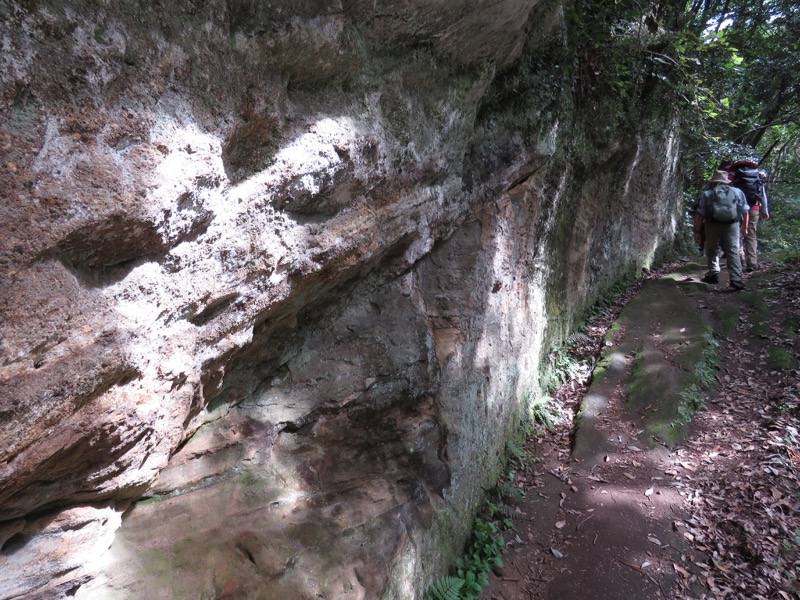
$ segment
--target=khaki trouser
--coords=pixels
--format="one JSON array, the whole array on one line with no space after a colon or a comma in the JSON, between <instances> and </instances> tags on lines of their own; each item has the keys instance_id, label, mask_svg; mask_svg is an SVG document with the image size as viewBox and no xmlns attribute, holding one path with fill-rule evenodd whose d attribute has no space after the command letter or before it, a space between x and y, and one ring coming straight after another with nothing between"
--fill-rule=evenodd
<instances>
[{"instance_id":1,"label":"khaki trouser","mask_svg":"<svg viewBox=\"0 0 800 600\"><path fill-rule=\"evenodd\" d=\"M705 249L708 271L707 275L718 276L720 272L720 265L718 248L721 244L725 256L731 283L742 283L742 270L740 256L740 235L741 227L739 222L728 224L705 222L704 226L706 236Z\"/></svg>"},{"instance_id":2,"label":"khaki trouser","mask_svg":"<svg viewBox=\"0 0 800 600\"><path fill-rule=\"evenodd\" d=\"M740 254L742 264L748 269L758 269L758 247L757 232L760 216L760 210L749 210L749 220L748 231L744 238Z\"/></svg>"}]
</instances>

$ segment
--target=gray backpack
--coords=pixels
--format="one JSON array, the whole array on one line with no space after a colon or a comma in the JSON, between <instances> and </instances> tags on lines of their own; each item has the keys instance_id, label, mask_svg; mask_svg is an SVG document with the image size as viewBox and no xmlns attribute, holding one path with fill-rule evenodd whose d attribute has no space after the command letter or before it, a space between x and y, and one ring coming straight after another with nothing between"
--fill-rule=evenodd
<instances>
[{"instance_id":1,"label":"gray backpack","mask_svg":"<svg viewBox=\"0 0 800 600\"><path fill-rule=\"evenodd\" d=\"M735 191L730 185L720 184L715 187L712 192L711 215L711 221L721 223L734 223L738 218L737 197Z\"/></svg>"}]
</instances>

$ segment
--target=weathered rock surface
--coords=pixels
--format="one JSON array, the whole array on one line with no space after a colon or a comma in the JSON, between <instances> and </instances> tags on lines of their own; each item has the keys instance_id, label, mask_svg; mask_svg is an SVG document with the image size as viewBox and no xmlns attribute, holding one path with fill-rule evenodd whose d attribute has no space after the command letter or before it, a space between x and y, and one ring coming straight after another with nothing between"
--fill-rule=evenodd
<instances>
[{"instance_id":1,"label":"weathered rock surface","mask_svg":"<svg viewBox=\"0 0 800 600\"><path fill-rule=\"evenodd\" d=\"M679 193L675 187L677 140L672 115L649 86L640 103L650 111L640 127L607 133L583 113L592 106L557 64L569 60L560 3L549 0L398 2L252 0L151 2L7 1L0 5L0 187L0 589L0 598L316 598L414 598L465 539L476 502L530 397L537 395L540 358L606 285L649 262L674 232Z\"/></svg>"}]
</instances>

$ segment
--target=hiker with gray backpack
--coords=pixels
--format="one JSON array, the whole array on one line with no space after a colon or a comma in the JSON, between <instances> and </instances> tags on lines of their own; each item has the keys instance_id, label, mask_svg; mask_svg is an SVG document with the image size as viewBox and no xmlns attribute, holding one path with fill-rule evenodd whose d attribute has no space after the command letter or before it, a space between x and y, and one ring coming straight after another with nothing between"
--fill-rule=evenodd
<instances>
[{"instance_id":1,"label":"hiker with gray backpack","mask_svg":"<svg viewBox=\"0 0 800 600\"><path fill-rule=\"evenodd\" d=\"M729 273L729 285L732 290L737 291L745 289L742 274L742 266L740 258L740 235L747 235L749 218L749 206L742 190L732 186L727 170L717 170L708 182L709 186L701 195L695 207L694 216L694 227L695 241L699 243L705 233L705 244L704 248L708 270L702 281L706 283L719 284L720 266L718 247L722 246Z\"/></svg>"}]
</instances>

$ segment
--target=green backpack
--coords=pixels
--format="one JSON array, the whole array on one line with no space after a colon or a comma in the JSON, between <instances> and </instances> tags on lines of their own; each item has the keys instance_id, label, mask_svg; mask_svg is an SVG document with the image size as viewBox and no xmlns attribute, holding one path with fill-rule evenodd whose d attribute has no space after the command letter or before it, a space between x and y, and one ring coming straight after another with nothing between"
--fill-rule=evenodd
<instances>
[{"instance_id":1,"label":"green backpack","mask_svg":"<svg viewBox=\"0 0 800 600\"><path fill-rule=\"evenodd\" d=\"M712 194L711 213L712 221L720 223L734 223L738 218L737 197L735 191L730 185L720 184L714 188Z\"/></svg>"}]
</instances>

